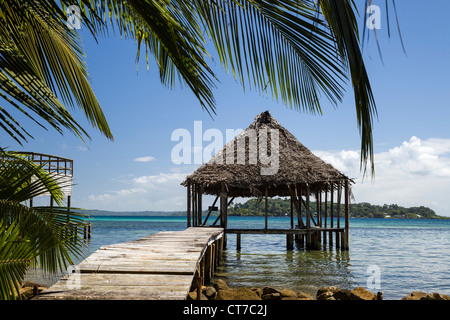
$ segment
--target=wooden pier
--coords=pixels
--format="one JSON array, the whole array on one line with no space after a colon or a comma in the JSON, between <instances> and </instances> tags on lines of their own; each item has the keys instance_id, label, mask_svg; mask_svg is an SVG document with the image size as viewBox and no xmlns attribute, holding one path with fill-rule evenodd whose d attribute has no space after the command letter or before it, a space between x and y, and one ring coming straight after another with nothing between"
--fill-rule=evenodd
<instances>
[{"instance_id":1,"label":"wooden pier","mask_svg":"<svg viewBox=\"0 0 450 320\"><path fill-rule=\"evenodd\" d=\"M198 228L192 227L182 231L160 232L138 240L105 246L99 249L74 268L72 273L65 276L53 286L44 290L33 299L42 300L110 300L114 299L127 300L185 300L192 287L196 287L210 280L220 259L223 243L223 228Z\"/></svg>"}]
</instances>

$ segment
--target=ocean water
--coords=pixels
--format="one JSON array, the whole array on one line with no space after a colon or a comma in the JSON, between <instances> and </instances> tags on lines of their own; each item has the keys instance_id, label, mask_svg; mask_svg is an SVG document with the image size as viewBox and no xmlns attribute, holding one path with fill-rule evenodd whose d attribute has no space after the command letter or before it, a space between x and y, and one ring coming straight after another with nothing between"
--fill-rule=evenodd
<instances>
[{"instance_id":1,"label":"ocean water","mask_svg":"<svg viewBox=\"0 0 450 320\"><path fill-rule=\"evenodd\" d=\"M413 291L436 292L450 295L450 220L388 219L370 219L350 218L350 243L348 252L326 246L323 250L306 250L295 245L294 250L286 250L286 235L241 235L241 251L236 250L236 236L231 234L227 238L227 248L224 253L221 267L216 271L216 277L224 279L227 283L233 286L263 287L268 286L291 289L308 293L315 296L318 288L331 285L351 289L360 285L373 292L383 292L384 299L399 299ZM129 216L115 217L97 216L92 218L92 237L87 248L87 256L101 246L133 240L158 232L182 230L186 228L186 217L143 217ZM229 228L264 228L264 217L228 217ZM290 217L269 217L269 228L289 228ZM26 278L51 284L62 275L42 278L37 272L30 272Z\"/></svg>"}]
</instances>

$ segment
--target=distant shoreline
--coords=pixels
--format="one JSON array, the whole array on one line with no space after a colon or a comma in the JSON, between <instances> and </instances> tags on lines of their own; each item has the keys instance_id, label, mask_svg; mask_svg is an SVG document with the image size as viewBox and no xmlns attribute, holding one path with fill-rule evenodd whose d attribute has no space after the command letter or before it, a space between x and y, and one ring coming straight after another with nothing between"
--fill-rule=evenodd
<instances>
[{"instance_id":1,"label":"distant shoreline","mask_svg":"<svg viewBox=\"0 0 450 320\"><path fill-rule=\"evenodd\" d=\"M406 208L395 204L387 205L373 205L369 203L363 202L361 203L354 203L350 204L350 218L387 219L443 219L441 220L450 219L450 217L437 215L432 209L424 206ZM81 211L93 216L187 216L187 211L115 211L92 209L81 210ZM228 209L228 216L240 216L259 217L264 216L264 203L255 199L251 199L244 203L238 203L232 204ZM278 217L289 216L290 208L290 199L274 198L268 200L268 217ZM316 202L310 201L311 211L316 217ZM330 203L327 203L328 218L330 216L331 208ZM334 217L336 217L338 204L334 204ZM325 217L325 209L322 202L322 217ZM203 209L203 216L208 215L208 211ZM217 212L214 212L210 215L217 217ZM341 203L341 217L344 211ZM306 216L306 212L302 213Z\"/></svg>"},{"instance_id":2,"label":"distant shoreline","mask_svg":"<svg viewBox=\"0 0 450 320\"><path fill-rule=\"evenodd\" d=\"M113 217L128 217L132 216L139 217L183 217L187 218L186 212L176 212L168 211L164 212L156 211L158 212L148 211L138 211L134 212L126 211L117 211L95 210L91 210L85 209L85 213L93 217L104 217L108 216ZM350 219L356 218L365 219L372 219L395 220L404 220L408 219L419 220L446 220L450 219L450 217L440 216L430 218L423 218L389 217L350 217ZM230 217L262 217L264 216L258 215L227 215ZM288 217L290 216L284 216L270 215L269 213L268 217L275 218L279 218ZM217 214L211 214L211 217L217 217ZM204 210L203 214L207 214L208 212Z\"/></svg>"}]
</instances>

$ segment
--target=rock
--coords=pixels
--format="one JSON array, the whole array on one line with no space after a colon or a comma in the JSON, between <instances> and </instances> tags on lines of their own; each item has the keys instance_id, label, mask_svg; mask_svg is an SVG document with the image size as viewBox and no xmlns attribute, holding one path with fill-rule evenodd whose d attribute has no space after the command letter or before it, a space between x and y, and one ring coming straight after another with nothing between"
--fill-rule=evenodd
<instances>
[{"instance_id":1,"label":"rock","mask_svg":"<svg viewBox=\"0 0 450 320\"><path fill-rule=\"evenodd\" d=\"M324 292L317 296L317 300L337 300L334 297L332 292L331 291L328 291Z\"/></svg>"},{"instance_id":2,"label":"rock","mask_svg":"<svg viewBox=\"0 0 450 320\"><path fill-rule=\"evenodd\" d=\"M415 291L410 294L402 298L402 300L419 300L427 295L425 292L424 292Z\"/></svg>"},{"instance_id":3,"label":"rock","mask_svg":"<svg viewBox=\"0 0 450 320\"><path fill-rule=\"evenodd\" d=\"M234 288L232 289L228 288L230 289L225 289L219 290L215 299L216 300L261 300L261 299L256 292L248 288Z\"/></svg>"},{"instance_id":4,"label":"rock","mask_svg":"<svg viewBox=\"0 0 450 320\"><path fill-rule=\"evenodd\" d=\"M300 292L297 295L298 299L301 300L314 300L314 298L310 295L306 293Z\"/></svg>"},{"instance_id":5,"label":"rock","mask_svg":"<svg viewBox=\"0 0 450 320\"><path fill-rule=\"evenodd\" d=\"M263 294L262 296L262 300L281 300L281 294L277 292L273 293Z\"/></svg>"},{"instance_id":6,"label":"rock","mask_svg":"<svg viewBox=\"0 0 450 320\"><path fill-rule=\"evenodd\" d=\"M446 295L437 293L430 293L426 295L421 297L420 300L450 300L450 297Z\"/></svg>"},{"instance_id":7,"label":"rock","mask_svg":"<svg viewBox=\"0 0 450 320\"><path fill-rule=\"evenodd\" d=\"M285 298L289 297L293 297L297 299L298 297L296 292L292 290L288 289L282 289L281 291L280 289L280 294L282 299Z\"/></svg>"},{"instance_id":8,"label":"rock","mask_svg":"<svg viewBox=\"0 0 450 320\"><path fill-rule=\"evenodd\" d=\"M263 290L262 296L263 295L277 293L278 293L279 295L280 291L272 287L264 287Z\"/></svg>"},{"instance_id":9,"label":"rock","mask_svg":"<svg viewBox=\"0 0 450 320\"><path fill-rule=\"evenodd\" d=\"M340 290L334 293L333 296L336 300L350 300L351 298L351 290L347 289L340 289Z\"/></svg>"},{"instance_id":10,"label":"rock","mask_svg":"<svg viewBox=\"0 0 450 320\"><path fill-rule=\"evenodd\" d=\"M334 286L326 286L328 287L323 287L318 290L316 294L316 298L317 298L324 293L329 292L331 292L331 294L335 294L334 293L339 291L340 289L338 287Z\"/></svg>"},{"instance_id":11,"label":"rock","mask_svg":"<svg viewBox=\"0 0 450 320\"><path fill-rule=\"evenodd\" d=\"M369 291L362 287L357 287L351 291L351 300L377 300L377 296L373 293Z\"/></svg>"},{"instance_id":12,"label":"rock","mask_svg":"<svg viewBox=\"0 0 450 320\"><path fill-rule=\"evenodd\" d=\"M251 288L251 290L255 292L259 297L262 297L263 291L261 288Z\"/></svg>"},{"instance_id":13,"label":"rock","mask_svg":"<svg viewBox=\"0 0 450 320\"><path fill-rule=\"evenodd\" d=\"M216 283L215 282L213 286L218 293L220 290L224 290L229 289L229 287L226 283L226 282L221 279L219 279Z\"/></svg>"},{"instance_id":14,"label":"rock","mask_svg":"<svg viewBox=\"0 0 450 320\"><path fill-rule=\"evenodd\" d=\"M215 288L211 286L207 286L203 291L203 294L210 300L214 299L217 293L217 292Z\"/></svg>"}]
</instances>

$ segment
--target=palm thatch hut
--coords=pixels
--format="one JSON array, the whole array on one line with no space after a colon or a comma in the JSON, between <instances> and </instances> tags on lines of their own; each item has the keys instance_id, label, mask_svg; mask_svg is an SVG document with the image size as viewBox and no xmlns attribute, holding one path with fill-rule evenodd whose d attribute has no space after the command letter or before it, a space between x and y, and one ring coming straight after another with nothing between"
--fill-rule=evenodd
<instances>
[{"instance_id":1,"label":"palm thatch hut","mask_svg":"<svg viewBox=\"0 0 450 320\"><path fill-rule=\"evenodd\" d=\"M317 247L321 240L325 243L333 244L333 232L336 238L336 246L348 249L349 205L350 184L354 182L329 164L317 157L266 111L258 115L250 126L226 145L222 150L185 179L181 184L187 187L187 204L188 226L206 226L211 213L217 210L216 203L220 198L220 213L213 226L220 220L220 227L224 228L226 233L236 233L238 237L238 248L240 245L240 234L245 233L279 233L286 234L288 247L292 247L293 234L310 248ZM265 229L231 229L227 227L227 208L235 197L256 197L265 199ZM291 229L269 229L267 217L267 197L291 197ZM216 195L213 205L208 207L208 212L204 220L202 216L202 194ZM344 208L345 226L341 229L340 220L342 195L344 199ZM310 203L311 196L315 198L317 209L316 213L311 212ZM306 214L302 217L302 205ZM296 211L297 223L293 222Z\"/></svg>"}]
</instances>

